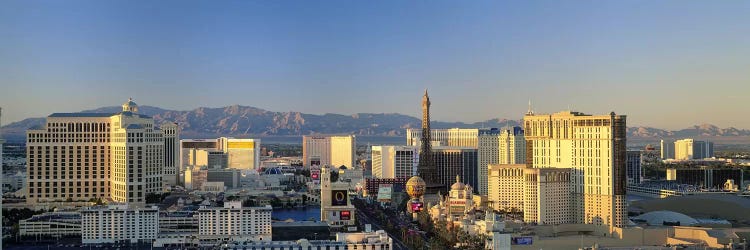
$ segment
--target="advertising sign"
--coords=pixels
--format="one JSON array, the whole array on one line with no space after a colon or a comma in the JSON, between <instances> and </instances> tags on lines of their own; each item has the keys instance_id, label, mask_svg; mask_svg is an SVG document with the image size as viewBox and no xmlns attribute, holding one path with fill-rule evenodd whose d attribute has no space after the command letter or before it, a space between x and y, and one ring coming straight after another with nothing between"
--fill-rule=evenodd
<instances>
[{"instance_id":1,"label":"advertising sign","mask_svg":"<svg viewBox=\"0 0 750 250\"><path fill-rule=\"evenodd\" d=\"M383 202L389 202L391 201L392 193L392 184L381 184L378 191L377 200Z\"/></svg>"},{"instance_id":2,"label":"advertising sign","mask_svg":"<svg viewBox=\"0 0 750 250\"><path fill-rule=\"evenodd\" d=\"M414 203L410 203L411 207L411 211L414 212L420 212L422 210L423 206L424 205L420 202L418 203L416 202L412 202Z\"/></svg>"},{"instance_id":3,"label":"advertising sign","mask_svg":"<svg viewBox=\"0 0 750 250\"><path fill-rule=\"evenodd\" d=\"M511 240L511 244L514 245L532 245L533 241L533 238L529 236L524 236L522 237L512 237Z\"/></svg>"},{"instance_id":4,"label":"advertising sign","mask_svg":"<svg viewBox=\"0 0 750 250\"><path fill-rule=\"evenodd\" d=\"M349 211L341 211L340 214L340 219L343 220L350 220L351 218L351 212Z\"/></svg>"},{"instance_id":5,"label":"advertising sign","mask_svg":"<svg viewBox=\"0 0 750 250\"><path fill-rule=\"evenodd\" d=\"M347 195L348 191L346 190L332 190L331 197L331 206L346 206L348 197Z\"/></svg>"}]
</instances>

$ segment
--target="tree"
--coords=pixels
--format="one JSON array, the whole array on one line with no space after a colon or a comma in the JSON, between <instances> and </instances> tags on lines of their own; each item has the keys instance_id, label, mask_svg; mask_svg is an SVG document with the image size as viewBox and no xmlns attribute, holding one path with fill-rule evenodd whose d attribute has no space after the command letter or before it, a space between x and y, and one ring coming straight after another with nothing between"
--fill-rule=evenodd
<instances>
[{"instance_id":1,"label":"tree","mask_svg":"<svg viewBox=\"0 0 750 250\"><path fill-rule=\"evenodd\" d=\"M281 207L282 205L282 203L278 197L273 197L271 201L270 202L271 206L274 207Z\"/></svg>"},{"instance_id":2,"label":"tree","mask_svg":"<svg viewBox=\"0 0 750 250\"><path fill-rule=\"evenodd\" d=\"M331 182L335 182L338 181L339 175L340 174L336 171L332 171L331 170L330 175Z\"/></svg>"},{"instance_id":3,"label":"tree","mask_svg":"<svg viewBox=\"0 0 750 250\"><path fill-rule=\"evenodd\" d=\"M163 200L161 195L160 195L156 193L147 193L145 199L146 203L149 204L159 203Z\"/></svg>"}]
</instances>

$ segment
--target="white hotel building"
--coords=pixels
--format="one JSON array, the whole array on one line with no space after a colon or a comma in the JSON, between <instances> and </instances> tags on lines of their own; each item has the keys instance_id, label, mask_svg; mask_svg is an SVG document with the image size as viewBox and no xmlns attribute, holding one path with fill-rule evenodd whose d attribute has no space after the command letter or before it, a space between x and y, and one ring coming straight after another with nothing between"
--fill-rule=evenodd
<instances>
[{"instance_id":1,"label":"white hotel building","mask_svg":"<svg viewBox=\"0 0 750 250\"><path fill-rule=\"evenodd\" d=\"M81 227L82 243L87 244L112 243L125 242L135 243L139 242L150 243L157 238L159 231L159 212L158 208L131 208L126 205L110 205L105 207L90 207L81 211Z\"/></svg>"},{"instance_id":2,"label":"white hotel building","mask_svg":"<svg viewBox=\"0 0 750 250\"><path fill-rule=\"evenodd\" d=\"M417 175L417 168L419 161L419 148L412 146L372 146L371 150L372 164L372 176L376 178L408 178Z\"/></svg>"},{"instance_id":3,"label":"white hotel building","mask_svg":"<svg viewBox=\"0 0 750 250\"><path fill-rule=\"evenodd\" d=\"M177 180L178 148L175 146L179 135L177 125L173 123L164 125L159 129L152 118L138 113L138 106L130 100L122 105L122 112L114 114L90 113L56 113L48 116L43 129L32 129L27 131L27 155L28 159L27 178L27 204L61 201L87 201L91 199L111 199L116 202L139 203L144 204L147 193L161 193L165 184L174 184Z\"/></svg>"},{"instance_id":4,"label":"white hotel building","mask_svg":"<svg viewBox=\"0 0 750 250\"><path fill-rule=\"evenodd\" d=\"M526 156L525 153L525 141L522 128L518 127L509 127L501 129L494 128L490 129L480 129L478 137L478 192L482 195L488 195L489 186L488 181L489 176L488 171L490 164L524 164Z\"/></svg>"},{"instance_id":5,"label":"white hotel building","mask_svg":"<svg viewBox=\"0 0 750 250\"><path fill-rule=\"evenodd\" d=\"M198 210L198 214L199 228L198 235L203 245L213 245L219 241L265 241L270 242L272 239L271 216L273 208L269 205L262 207L243 207L240 201L225 202L224 207L203 207Z\"/></svg>"},{"instance_id":6,"label":"white hotel building","mask_svg":"<svg viewBox=\"0 0 750 250\"><path fill-rule=\"evenodd\" d=\"M343 165L350 169L356 167L356 139L355 135L313 135L309 136L303 136L303 167L309 167L313 165L322 166L334 166L338 167Z\"/></svg>"},{"instance_id":7,"label":"white hotel building","mask_svg":"<svg viewBox=\"0 0 750 250\"><path fill-rule=\"evenodd\" d=\"M478 146L478 141L479 129L470 129L452 128L450 129L431 129L431 139L434 146L463 147L474 148L475 150ZM422 133L422 128L406 128L407 143L405 144L420 148Z\"/></svg>"},{"instance_id":8,"label":"white hotel building","mask_svg":"<svg viewBox=\"0 0 750 250\"><path fill-rule=\"evenodd\" d=\"M582 113L566 111L552 114L535 114L529 111L523 119L526 142L527 166L534 168L553 168L570 169L571 201L572 222L608 226L610 231L615 227L622 227L627 223L625 194L626 186L626 116L612 113L605 115L587 115Z\"/></svg>"}]
</instances>

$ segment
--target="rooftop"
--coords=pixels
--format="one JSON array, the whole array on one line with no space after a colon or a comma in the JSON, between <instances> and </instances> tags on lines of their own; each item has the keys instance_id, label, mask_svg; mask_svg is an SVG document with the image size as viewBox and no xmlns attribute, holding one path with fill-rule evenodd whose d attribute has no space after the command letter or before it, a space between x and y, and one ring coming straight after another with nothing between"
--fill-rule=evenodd
<instances>
[{"instance_id":1,"label":"rooftop","mask_svg":"<svg viewBox=\"0 0 750 250\"><path fill-rule=\"evenodd\" d=\"M113 115L115 115L111 113L54 113L48 116L49 117L109 117Z\"/></svg>"}]
</instances>

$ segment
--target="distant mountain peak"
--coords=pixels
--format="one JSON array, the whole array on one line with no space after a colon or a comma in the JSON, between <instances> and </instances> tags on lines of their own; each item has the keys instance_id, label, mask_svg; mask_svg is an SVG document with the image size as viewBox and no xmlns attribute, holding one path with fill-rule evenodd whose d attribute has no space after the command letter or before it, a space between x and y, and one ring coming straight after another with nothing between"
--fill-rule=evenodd
<instances>
[{"instance_id":1,"label":"distant mountain peak","mask_svg":"<svg viewBox=\"0 0 750 250\"><path fill-rule=\"evenodd\" d=\"M154 117L158 124L169 121L178 123L182 131L182 138L203 138L219 136L293 136L312 134L350 133L360 135L385 136L404 136L405 128L419 128L421 123L419 118L397 113L358 113L347 115L328 113L322 115L301 113L296 111L282 112L270 111L255 107L236 104L228 106L212 108L202 107L186 111L169 110L151 106L140 106L140 113ZM629 137L661 138L666 137L719 136L750 136L750 130L731 128L722 129L712 124L700 124L681 130L671 131L645 126L627 128ZM472 123L432 121L432 128L484 128L512 126L520 126L519 121L500 118L494 118L484 121ZM24 120L6 125L2 128L3 134L9 140L25 140L25 130L43 124L45 118L29 118ZM118 105L81 111L99 113L116 113L122 109Z\"/></svg>"}]
</instances>

